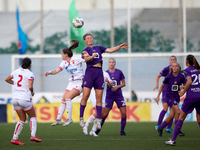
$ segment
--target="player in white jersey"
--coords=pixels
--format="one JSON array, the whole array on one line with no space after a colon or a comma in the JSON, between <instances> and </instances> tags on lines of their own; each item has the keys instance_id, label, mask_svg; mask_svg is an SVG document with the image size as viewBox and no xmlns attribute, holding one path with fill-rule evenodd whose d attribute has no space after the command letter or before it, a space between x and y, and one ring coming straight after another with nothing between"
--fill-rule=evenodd
<instances>
[{"instance_id":1,"label":"player in white jersey","mask_svg":"<svg viewBox=\"0 0 200 150\"><path fill-rule=\"evenodd\" d=\"M71 100L75 97L79 95L82 91L82 80L84 76L82 65L83 61L84 62L86 61L80 57L74 57L73 54L72 49L75 49L79 44L78 40L72 40L71 42L73 43L71 47L70 48L66 48L62 50L62 58L63 60L57 69L45 73L45 76L52 75L54 75L58 73L64 69L71 75L69 79L69 83L64 93L59 110L56 121L50 125L54 126L63 124L62 123L61 121L64 111L65 113L66 106L67 104L67 111L68 117L66 121L63 125L64 126L66 126L72 123L73 123L72 116L72 104Z\"/></svg>"},{"instance_id":2,"label":"player in white jersey","mask_svg":"<svg viewBox=\"0 0 200 150\"><path fill-rule=\"evenodd\" d=\"M14 92L12 100L12 102L14 109L19 117L19 120L16 125L12 140L11 141L12 144L20 145L24 145L18 138L18 137L21 132L23 128L23 126L26 120L26 115L27 113L30 118L31 137L31 141L41 142L41 139L39 139L34 135L36 135L37 125L37 121L35 112L32 101L32 96L34 96L33 88L34 74L29 70L31 67L31 60L28 58L24 58L22 61L22 63L21 68L18 69L11 73L5 80L7 83L15 85L14 86Z\"/></svg>"},{"instance_id":3,"label":"player in white jersey","mask_svg":"<svg viewBox=\"0 0 200 150\"><path fill-rule=\"evenodd\" d=\"M92 105L94 110L94 113L93 113L85 124L85 126L83 128L83 133L86 135L88 135L88 126L94 121L97 116L96 111L96 97L94 88L92 88L89 99L90 99ZM110 88L112 87L112 80L110 78L109 74L107 72L103 71L104 79L104 85L105 83L102 97L102 114L103 114L105 107L105 99L106 97L107 83ZM95 132L97 128L97 124L98 123L94 122L92 129L89 134L92 136L98 136Z\"/></svg>"}]
</instances>

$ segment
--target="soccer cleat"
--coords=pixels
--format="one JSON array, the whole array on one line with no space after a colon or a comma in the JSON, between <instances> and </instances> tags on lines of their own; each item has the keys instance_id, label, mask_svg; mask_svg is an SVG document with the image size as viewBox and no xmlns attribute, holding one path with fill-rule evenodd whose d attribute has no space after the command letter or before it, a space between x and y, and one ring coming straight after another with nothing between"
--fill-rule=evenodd
<instances>
[{"instance_id":1,"label":"soccer cleat","mask_svg":"<svg viewBox=\"0 0 200 150\"><path fill-rule=\"evenodd\" d=\"M156 131L160 126L156 125L155 127Z\"/></svg>"},{"instance_id":2,"label":"soccer cleat","mask_svg":"<svg viewBox=\"0 0 200 150\"><path fill-rule=\"evenodd\" d=\"M74 122L73 121L72 119L67 119L63 125L64 126L66 126Z\"/></svg>"},{"instance_id":3,"label":"soccer cleat","mask_svg":"<svg viewBox=\"0 0 200 150\"><path fill-rule=\"evenodd\" d=\"M120 132L120 135L123 136L127 136L127 134L123 131L124 132Z\"/></svg>"},{"instance_id":4,"label":"soccer cleat","mask_svg":"<svg viewBox=\"0 0 200 150\"><path fill-rule=\"evenodd\" d=\"M173 130L171 128L167 128L165 131L168 133L169 133L173 134Z\"/></svg>"},{"instance_id":5,"label":"soccer cleat","mask_svg":"<svg viewBox=\"0 0 200 150\"><path fill-rule=\"evenodd\" d=\"M160 137L162 137L162 135L163 129L160 128L160 126L157 130L159 134Z\"/></svg>"},{"instance_id":6,"label":"soccer cleat","mask_svg":"<svg viewBox=\"0 0 200 150\"><path fill-rule=\"evenodd\" d=\"M185 136L185 134L183 132L179 131L178 135L181 136Z\"/></svg>"},{"instance_id":7,"label":"soccer cleat","mask_svg":"<svg viewBox=\"0 0 200 150\"><path fill-rule=\"evenodd\" d=\"M96 117L95 122L97 125L97 129L101 129L101 119L97 118Z\"/></svg>"},{"instance_id":8,"label":"soccer cleat","mask_svg":"<svg viewBox=\"0 0 200 150\"><path fill-rule=\"evenodd\" d=\"M12 139L11 142L11 144L20 145L25 145L25 143L21 143L19 139L16 140Z\"/></svg>"},{"instance_id":9,"label":"soccer cleat","mask_svg":"<svg viewBox=\"0 0 200 150\"><path fill-rule=\"evenodd\" d=\"M95 132L91 130L89 134L92 136L97 137L99 136L95 133Z\"/></svg>"},{"instance_id":10,"label":"soccer cleat","mask_svg":"<svg viewBox=\"0 0 200 150\"><path fill-rule=\"evenodd\" d=\"M177 141L173 141L170 139L169 141L165 141L165 144L175 146L176 142Z\"/></svg>"},{"instance_id":11,"label":"soccer cleat","mask_svg":"<svg viewBox=\"0 0 200 150\"><path fill-rule=\"evenodd\" d=\"M55 122L51 124L52 126L61 125L62 124L61 120L56 120Z\"/></svg>"},{"instance_id":12,"label":"soccer cleat","mask_svg":"<svg viewBox=\"0 0 200 150\"><path fill-rule=\"evenodd\" d=\"M37 139L39 138L35 136L36 137L31 136L31 141L39 142L43 141L41 139Z\"/></svg>"},{"instance_id":13,"label":"soccer cleat","mask_svg":"<svg viewBox=\"0 0 200 150\"><path fill-rule=\"evenodd\" d=\"M85 126L83 117L80 117L80 122L79 123L82 129L84 126Z\"/></svg>"},{"instance_id":14,"label":"soccer cleat","mask_svg":"<svg viewBox=\"0 0 200 150\"><path fill-rule=\"evenodd\" d=\"M83 133L86 135L88 135L88 129L85 125L83 128Z\"/></svg>"}]
</instances>

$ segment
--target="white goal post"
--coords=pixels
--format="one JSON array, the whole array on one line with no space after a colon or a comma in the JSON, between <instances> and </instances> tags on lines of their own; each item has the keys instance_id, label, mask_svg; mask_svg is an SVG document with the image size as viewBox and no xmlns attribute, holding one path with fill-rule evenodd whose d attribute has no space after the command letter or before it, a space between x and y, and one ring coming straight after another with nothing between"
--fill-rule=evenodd
<instances>
[{"instance_id":1,"label":"white goal post","mask_svg":"<svg viewBox=\"0 0 200 150\"><path fill-rule=\"evenodd\" d=\"M132 82L132 81L135 77L133 76L133 72L130 71L136 68L133 68L133 63L135 66L135 63L131 62L136 59L137 59L138 64L140 64L140 65L146 60L150 59L149 63L147 63L147 65L143 66L140 67L142 68L137 68L137 70L146 68L147 70L147 75L149 71L150 73L151 67L152 66L155 66L159 64L156 61L154 65L153 62L156 58L161 58L159 61L162 61L162 58L165 58L169 61L169 57L173 55L177 57L182 57L182 61L185 62L185 57L189 54L191 54L195 56L195 57L200 56L200 53L195 52L191 53L130 53L132 54L127 53L123 53L103 54L103 59L107 59L112 58L117 59L117 65L119 61L120 63L121 64L126 61L125 65L120 66L119 70L120 69L125 69L127 70L126 77L126 84L128 85L125 91L123 92L127 94L126 96L129 102L131 100ZM58 66L61 61L61 54L46 54L36 55L30 54L32 55L12 55L11 72L15 70L18 64L17 59L28 57L32 59L39 59L37 60L44 59L58 59L59 64L58 62ZM74 54L74 56L81 57L81 55L79 54ZM40 64L40 66L45 68L46 67L42 64ZM149 66L147 66L150 62L153 65ZM183 63L182 67L182 68L186 68L183 65L186 63ZM163 68L167 66L168 64L164 63L167 65L165 66L163 66ZM146 84L146 82L144 83L140 83L142 84ZM156 73L160 73L158 72L155 70ZM53 68L51 69L55 69L57 68ZM141 58L142 60L139 59ZM42 86L44 85L39 85Z\"/></svg>"}]
</instances>

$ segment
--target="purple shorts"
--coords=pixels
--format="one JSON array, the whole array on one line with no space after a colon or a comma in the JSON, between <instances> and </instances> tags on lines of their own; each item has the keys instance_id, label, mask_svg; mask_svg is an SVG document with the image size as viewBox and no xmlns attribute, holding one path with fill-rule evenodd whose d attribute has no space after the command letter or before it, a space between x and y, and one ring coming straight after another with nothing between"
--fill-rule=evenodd
<instances>
[{"instance_id":1,"label":"purple shorts","mask_svg":"<svg viewBox=\"0 0 200 150\"><path fill-rule=\"evenodd\" d=\"M87 68L85 74L83 81L83 87L86 87L92 89L93 86L94 88L95 89L104 89L104 79L103 72L101 68L94 68L90 67L92 68Z\"/></svg>"},{"instance_id":2,"label":"purple shorts","mask_svg":"<svg viewBox=\"0 0 200 150\"><path fill-rule=\"evenodd\" d=\"M127 106L126 105L123 97L113 97L115 96L112 97L106 96L106 101L105 99L106 104L105 107L112 109L114 101L115 103L116 101L116 103L118 107L119 108Z\"/></svg>"},{"instance_id":3,"label":"purple shorts","mask_svg":"<svg viewBox=\"0 0 200 150\"><path fill-rule=\"evenodd\" d=\"M184 102L183 102L181 110L187 114L191 113L195 107L196 110L196 113L199 114L200 114L200 98L193 98L191 99L185 98Z\"/></svg>"},{"instance_id":4,"label":"purple shorts","mask_svg":"<svg viewBox=\"0 0 200 150\"><path fill-rule=\"evenodd\" d=\"M166 92L164 90L162 93L162 103L167 103L166 98Z\"/></svg>"},{"instance_id":5,"label":"purple shorts","mask_svg":"<svg viewBox=\"0 0 200 150\"><path fill-rule=\"evenodd\" d=\"M180 101L180 97L178 97L166 96L166 100L167 104L170 106L171 109L173 105L178 105L179 101Z\"/></svg>"}]
</instances>

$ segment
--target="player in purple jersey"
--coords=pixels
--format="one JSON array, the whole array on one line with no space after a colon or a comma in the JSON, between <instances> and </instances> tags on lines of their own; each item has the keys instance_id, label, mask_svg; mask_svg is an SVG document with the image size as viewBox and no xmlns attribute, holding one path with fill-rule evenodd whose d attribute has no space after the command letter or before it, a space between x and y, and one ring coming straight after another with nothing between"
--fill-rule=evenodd
<instances>
[{"instance_id":1,"label":"player in purple jersey","mask_svg":"<svg viewBox=\"0 0 200 150\"><path fill-rule=\"evenodd\" d=\"M95 90L96 100L96 105L97 117L95 120L95 121L97 124L97 128L101 129L101 122L102 102L102 97L104 86L104 81L102 67L102 53L112 53L122 48L123 48L127 49L128 47L126 42L115 47L110 48L106 48L101 46L93 46L93 35L90 33L86 33L83 37L83 39L87 47L82 51L83 57L83 58L87 64L87 68L86 69L84 78L83 83L83 94L80 105L80 125L83 129L84 125L84 121L83 116L87 101L89 97L92 88L93 86ZM88 53L89 55L89 56L87 55Z\"/></svg>"},{"instance_id":2,"label":"player in purple jersey","mask_svg":"<svg viewBox=\"0 0 200 150\"><path fill-rule=\"evenodd\" d=\"M162 99L163 109L160 113L157 124L155 127L156 131L157 130L158 126L159 128L167 111L169 106L166 101L166 90L167 86L166 85L162 91ZM177 61L177 60L175 56L171 56L170 59L170 65L164 68L157 76L156 79L156 85L153 90L156 91L154 90L159 88L159 78L163 76L164 77L165 77L169 74L170 70L170 66L173 65L171 64ZM168 125L167 129L166 130L167 133L173 133L173 130L171 128L173 121L173 119Z\"/></svg>"},{"instance_id":3,"label":"player in purple jersey","mask_svg":"<svg viewBox=\"0 0 200 150\"><path fill-rule=\"evenodd\" d=\"M162 131L169 123L175 116L175 125L178 119L180 114L180 110L178 106L178 104L180 101L180 95L179 97L178 92L180 89L179 87L183 85L185 85L185 80L184 75L183 75L179 72L180 68L178 63L176 62L174 62L171 67L170 69L170 73L166 76L159 90L158 95L156 101L158 105L160 100L159 95L160 97L161 92L164 88L166 85L166 101L167 103L170 107L170 113L169 115L157 130L159 134L159 136L162 136ZM180 131L183 134L179 134L183 136L185 135Z\"/></svg>"},{"instance_id":4,"label":"player in purple jersey","mask_svg":"<svg viewBox=\"0 0 200 150\"><path fill-rule=\"evenodd\" d=\"M186 92L186 96L181 109L180 116L175 126L174 132L173 136L171 140L165 142L166 144L171 145L175 145L177 136L182 127L183 123L183 122L187 116L187 114L191 113L194 109L194 108L196 109L196 113L197 121L200 128L200 79L199 81L200 73L200 68L199 64L196 59L193 55L188 55L186 59L186 64L187 68L184 71L185 78L187 79L187 82L185 87L183 91L179 91L179 96L183 96Z\"/></svg>"},{"instance_id":5,"label":"player in purple jersey","mask_svg":"<svg viewBox=\"0 0 200 150\"><path fill-rule=\"evenodd\" d=\"M106 104L104 112L103 117L101 124L102 125L104 124L105 120L113 106L114 101L117 105L120 111L121 115L121 126L120 135L125 136L126 136L126 133L124 131L126 124L126 106L124 98L122 92L121 88L125 86L125 78L121 70L115 68L116 63L114 59L112 57L109 61L108 66L109 64L109 70L106 71L109 75L112 81L112 88L107 87L106 100ZM101 131L99 130L97 130L96 133L97 134Z\"/></svg>"}]
</instances>

